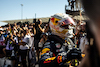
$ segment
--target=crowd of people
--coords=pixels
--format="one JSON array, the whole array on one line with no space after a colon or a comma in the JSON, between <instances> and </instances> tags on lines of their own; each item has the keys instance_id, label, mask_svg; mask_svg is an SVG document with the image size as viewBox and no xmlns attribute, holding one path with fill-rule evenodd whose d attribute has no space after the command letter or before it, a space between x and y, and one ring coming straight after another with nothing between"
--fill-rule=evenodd
<instances>
[{"instance_id":1,"label":"crowd of people","mask_svg":"<svg viewBox=\"0 0 100 67\"><path fill-rule=\"evenodd\" d=\"M41 53L45 43L47 42L48 38L48 37L51 33L50 27L48 26L50 26L49 23L46 24L42 27L41 24L42 26L42 20L40 19L38 19L37 23L35 20L34 23L14 23L13 25L9 24L8 25L4 27L0 27L0 48L1 54L4 54L4 56L11 55L9 56L13 57L13 64L16 65L16 63L22 62L23 67L26 67L27 66L26 61L22 60L25 59L25 57L29 54L29 61L31 65L34 65L39 62L41 57L39 56L43 55ZM71 37L70 37L74 44L77 45L78 48L80 48L82 53L85 53L85 47L88 46L88 41L86 35L86 30L85 25L86 27L86 22L75 22L76 24L73 29L69 32L72 34ZM28 54L26 52L26 54L24 53L20 53L24 50L29 50ZM17 55L20 57L16 58L16 56ZM52 17L49 21L50 22L51 19L52 21ZM31 59L34 57L36 59ZM31 61L34 60L34 62ZM18 62L15 61L17 60Z\"/></svg>"},{"instance_id":2,"label":"crowd of people","mask_svg":"<svg viewBox=\"0 0 100 67\"><path fill-rule=\"evenodd\" d=\"M35 64L37 59L38 62L39 58L39 53L41 48L42 50L43 45L42 47L41 44L43 44L43 42L45 42L46 37L44 36L46 36L45 32L47 31L48 24L42 28L40 25L42 24L42 20L40 19L37 20L39 21L32 23L27 23L29 22L25 23L15 23L12 25L13 24L9 24L4 27L0 27L0 51L1 51L0 53L5 55L1 55L3 56L8 56L6 55L14 56L15 56L17 52L18 54L20 53L20 57L19 58L13 57L14 60L19 59L18 62L24 61L21 59L22 54L20 52L22 52L19 50L25 50L29 49L29 60L33 60L31 59L33 58L32 51L34 54L35 52L38 58L34 60L33 64ZM26 63L24 64L23 62L23 66L26 67ZM15 51L13 53L15 54L13 55L12 55L12 51ZM40 44L40 46L38 46L38 42ZM34 57L36 58L35 55Z\"/></svg>"}]
</instances>

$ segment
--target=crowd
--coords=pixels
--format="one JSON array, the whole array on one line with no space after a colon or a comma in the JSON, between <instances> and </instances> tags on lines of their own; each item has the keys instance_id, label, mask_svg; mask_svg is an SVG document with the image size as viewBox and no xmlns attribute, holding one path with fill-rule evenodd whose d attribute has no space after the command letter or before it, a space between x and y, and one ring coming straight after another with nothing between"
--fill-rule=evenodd
<instances>
[{"instance_id":1,"label":"crowd","mask_svg":"<svg viewBox=\"0 0 100 67\"><path fill-rule=\"evenodd\" d=\"M37 61L39 60L39 54L41 50L38 49L42 49L43 45L41 46L41 43L42 45L45 41L46 39L45 35L46 37L45 31L46 33L48 28L48 24L47 24L43 27L41 27L42 21L41 19L38 19L38 21L33 23L27 23L29 22L25 23L15 23L12 25L13 24L8 24L8 25L4 27L0 27L0 51L1 51L0 53L3 54L4 52L4 56L10 55L11 56L15 56L17 52L17 54L18 56L20 52L20 55L21 56L20 50L25 50L29 49L29 60L32 60L33 56L32 54L36 52L37 58L38 56ZM19 62L23 61L21 59L21 57L19 57L19 58L18 63ZM18 58L14 57L13 58L14 60L18 59ZM33 61L34 65L36 62L36 58L34 62ZM25 64L23 62L24 67L26 67L26 64L25 66L26 62ZM12 55L12 49L14 52L13 51L14 55ZM38 42L40 45L40 46L38 46Z\"/></svg>"},{"instance_id":2,"label":"crowd","mask_svg":"<svg viewBox=\"0 0 100 67\"><path fill-rule=\"evenodd\" d=\"M14 25L9 24L5 27L0 27L0 50L2 55L4 52L4 56L11 55L9 56L13 57L14 63L12 64L16 64L17 63L16 60L19 62L22 62L23 67L26 67L27 66L25 61L22 59L26 59L22 56L25 55L25 58L29 53L29 62L32 63L31 66L32 64L35 65L37 60L38 62L40 58L40 56L39 58L42 49L43 47L43 46L47 40L47 38L50 33L51 32L49 27L49 23L45 24L42 28L41 24L42 26L42 20L40 19L38 19L37 23L36 21L33 23L14 23ZM75 44L81 49L82 53L85 53L85 48L88 44L88 39L87 41L85 26L86 26L86 22L81 22L81 23L79 22L73 30L75 32L72 32L74 37L72 38L71 38L74 43ZM26 53L27 54L22 54L20 53L24 50L29 50L28 54ZM16 58L16 56L17 55L20 57ZM76 40L76 41L73 40L77 39ZM34 62L31 61L34 60ZM34 57L35 59L32 58Z\"/></svg>"}]
</instances>

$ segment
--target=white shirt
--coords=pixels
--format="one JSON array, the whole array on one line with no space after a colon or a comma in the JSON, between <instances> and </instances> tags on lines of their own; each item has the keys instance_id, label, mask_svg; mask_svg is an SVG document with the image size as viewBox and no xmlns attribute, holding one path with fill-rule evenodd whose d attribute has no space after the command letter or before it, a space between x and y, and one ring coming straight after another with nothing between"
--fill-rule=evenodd
<instances>
[{"instance_id":1,"label":"white shirt","mask_svg":"<svg viewBox=\"0 0 100 67\"><path fill-rule=\"evenodd\" d=\"M29 46L27 45L22 46L24 45L20 45L20 49L23 50L29 49Z\"/></svg>"},{"instance_id":2,"label":"white shirt","mask_svg":"<svg viewBox=\"0 0 100 67\"><path fill-rule=\"evenodd\" d=\"M2 35L1 34L0 41L0 45L5 46L4 40L5 40L4 36Z\"/></svg>"},{"instance_id":3,"label":"white shirt","mask_svg":"<svg viewBox=\"0 0 100 67\"><path fill-rule=\"evenodd\" d=\"M27 43L29 47L32 47L34 44L34 37L32 37L29 35L25 35L24 39L25 38L28 38L30 40L26 41L29 43ZM27 40L28 39L26 39L26 40Z\"/></svg>"},{"instance_id":4,"label":"white shirt","mask_svg":"<svg viewBox=\"0 0 100 67\"><path fill-rule=\"evenodd\" d=\"M17 44L18 42L18 37L14 37L14 40Z\"/></svg>"},{"instance_id":5,"label":"white shirt","mask_svg":"<svg viewBox=\"0 0 100 67\"><path fill-rule=\"evenodd\" d=\"M11 45L14 45L12 44L14 43L10 44L11 41L9 40L7 41L6 50L13 50L15 48Z\"/></svg>"},{"instance_id":6,"label":"white shirt","mask_svg":"<svg viewBox=\"0 0 100 67\"><path fill-rule=\"evenodd\" d=\"M89 44L87 38L85 37L81 37L80 42L80 46L78 47L82 50L80 51L83 52L85 48L86 47L84 46Z\"/></svg>"}]
</instances>

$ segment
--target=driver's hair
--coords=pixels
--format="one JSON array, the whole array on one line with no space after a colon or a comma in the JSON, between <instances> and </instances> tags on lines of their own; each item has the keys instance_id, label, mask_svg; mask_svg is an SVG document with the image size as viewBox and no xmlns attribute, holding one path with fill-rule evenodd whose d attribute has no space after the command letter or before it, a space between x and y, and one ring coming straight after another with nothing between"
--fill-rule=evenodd
<instances>
[{"instance_id":1,"label":"driver's hair","mask_svg":"<svg viewBox=\"0 0 100 67\"><path fill-rule=\"evenodd\" d=\"M96 22L100 17L100 0L81 0L83 7L85 11L85 12L92 21Z\"/></svg>"}]
</instances>

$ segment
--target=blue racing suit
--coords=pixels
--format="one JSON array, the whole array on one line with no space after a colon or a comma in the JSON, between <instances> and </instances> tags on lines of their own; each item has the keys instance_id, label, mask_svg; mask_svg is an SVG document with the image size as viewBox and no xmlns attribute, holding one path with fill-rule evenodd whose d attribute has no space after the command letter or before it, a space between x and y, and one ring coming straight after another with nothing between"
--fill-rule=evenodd
<instances>
[{"instance_id":1,"label":"blue racing suit","mask_svg":"<svg viewBox=\"0 0 100 67\"><path fill-rule=\"evenodd\" d=\"M43 49L41 53L41 58L39 64L40 67L63 67L63 62L66 62L66 59L71 57L76 58L76 55L75 57L71 56L71 54L69 51L70 54L67 54L66 50L68 49L63 45L65 42L66 41L58 36L54 35L50 35L49 37L48 35L48 39L44 45ZM80 55L80 53L74 52L78 54L78 58Z\"/></svg>"}]
</instances>

